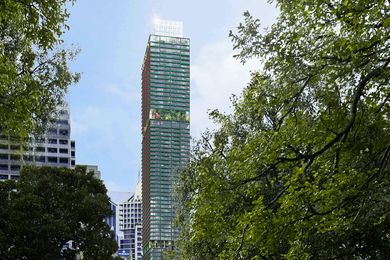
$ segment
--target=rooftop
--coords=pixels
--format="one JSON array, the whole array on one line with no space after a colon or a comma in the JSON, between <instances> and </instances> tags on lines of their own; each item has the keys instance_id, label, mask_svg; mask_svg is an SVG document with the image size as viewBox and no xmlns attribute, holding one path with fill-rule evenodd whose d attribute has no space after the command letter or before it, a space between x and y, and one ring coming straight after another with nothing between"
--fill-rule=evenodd
<instances>
[{"instance_id":1,"label":"rooftop","mask_svg":"<svg viewBox=\"0 0 390 260\"><path fill-rule=\"evenodd\" d=\"M163 20L159 18L154 18L154 23L153 34L157 35L166 36L179 37L183 37L183 24L181 21L177 21Z\"/></svg>"}]
</instances>

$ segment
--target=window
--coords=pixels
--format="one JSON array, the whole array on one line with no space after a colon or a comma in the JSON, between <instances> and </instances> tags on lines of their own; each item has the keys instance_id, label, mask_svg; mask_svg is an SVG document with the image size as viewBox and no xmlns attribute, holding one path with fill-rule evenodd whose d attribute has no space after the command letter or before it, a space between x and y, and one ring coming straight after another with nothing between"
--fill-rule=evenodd
<instances>
[{"instance_id":1,"label":"window","mask_svg":"<svg viewBox=\"0 0 390 260\"><path fill-rule=\"evenodd\" d=\"M47 149L49 153L57 153L57 148L48 147Z\"/></svg>"},{"instance_id":2,"label":"window","mask_svg":"<svg viewBox=\"0 0 390 260\"><path fill-rule=\"evenodd\" d=\"M57 134L57 129L53 128L49 128L51 129L48 129L48 134L55 135Z\"/></svg>"},{"instance_id":3,"label":"window","mask_svg":"<svg viewBox=\"0 0 390 260\"><path fill-rule=\"evenodd\" d=\"M37 137L36 142L40 143L44 143L45 142L45 138L38 138Z\"/></svg>"},{"instance_id":4,"label":"window","mask_svg":"<svg viewBox=\"0 0 390 260\"><path fill-rule=\"evenodd\" d=\"M45 160L45 156L35 156L35 161L38 162L43 162L44 164Z\"/></svg>"},{"instance_id":5,"label":"window","mask_svg":"<svg viewBox=\"0 0 390 260\"><path fill-rule=\"evenodd\" d=\"M71 141L71 148L75 148L75 142L73 141Z\"/></svg>"},{"instance_id":6,"label":"window","mask_svg":"<svg viewBox=\"0 0 390 260\"><path fill-rule=\"evenodd\" d=\"M66 110L60 110L59 114L60 113L62 115L68 115L68 111Z\"/></svg>"},{"instance_id":7,"label":"window","mask_svg":"<svg viewBox=\"0 0 390 260\"><path fill-rule=\"evenodd\" d=\"M69 162L68 158L58 158L60 159L60 163L68 163Z\"/></svg>"},{"instance_id":8,"label":"window","mask_svg":"<svg viewBox=\"0 0 390 260\"><path fill-rule=\"evenodd\" d=\"M11 160L20 160L21 159L21 155L17 154L11 154L10 157Z\"/></svg>"},{"instance_id":9,"label":"window","mask_svg":"<svg viewBox=\"0 0 390 260\"><path fill-rule=\"evenodd\" d=\"M58 162L57 157L48 157L48 162L51 163L57 163Z\"/></svg>"},{"instance_id":10,"label":"window","mask_svg":"<svg viewBox=\"0 0 390 260\"><path fill-rule=\"evenodd\" d=\"M11 145L10 148L12 150L20 150L20 145Z\"/></svg>"},{"instance_id":11,"label":"window","mask_svg":"<svg viewBox=\"0 0 390 260\"><path fill-rule=\"evenodd\" d=\"M72 160L71 163L72 166L76 165L75 164L75 160Z\"/></svg>"},{"instance_id":12,"label":"window","mask_svg":"<svg viewBox=\"0 0 390 260\"><path fill-rule=\"evenodd\" d=\"M24 155L23 158L25 161L33 161L33 156L29 155Z\"/></svg>"},{"instance_id":13,"label":"window","mask_svg":"<svg viewBox=\"0 0 390 260\"><path fill-rule=\"evenodd\" d=\"M59 124L67 125L68 124L68 120L56 120L56 123Z\"/></svg>"},{"instance_id":14,"label":"window","mask_svg":"<svg viewBox=\"0 0 390 260\"><path fill-rule=\"evenodd\" d=\"M8 165L6 164L0 164L0 170L8 170Z\"/></svg>"},{"instance_id":15,"label":"window","mask_svg":"<svg viewBox=\"0 0 390 260\"><path fill-rule=\"evenodd\" d=\"M60 153L64 153L67 154L68 153L68 149L62 148L60 148L59 151Z\"/></svg>"},{"instance_id":16,"label":"window","mask_svg":"<svg viewBox=\"0 0 390 260\"><path fill-rule=\"evenodd\" d=\"M71 156L74 157L75 157L75 151L71 151Z\"/></svg>"},{"instance_id":17,"label":"window","mask_svg":"<svg viewBox=\"0 0 390 260\"><path fill-rule=\"evenodd\" d=\"M8 154L0 154L0 159L3 160L8 160Z\"/></svg>"},{"instance_id":18,"label":"window","mask_svg":"<svg viewBox=\"0 0 390 260\"><path fill-rule=\"evenodd\" d=\"M45 147L37 147L35 148L36 152L45 152Z\"/></svg>"},{"instance_id":19,"label":"window","mask_svg":"<svg viewBox=\"0 0 390 260\"><path fill-rule=\"evenodd\" d=\"M59 132L60 135L67 136L68 134L68 130L66 129L60 129Z\"/></svg>"},{"instance_id":20,"label":"window","mask_svg":"<svg viewBox=\"0 0 390 260\"><path fill-rule=\"evenodd\" d=\"M66 140L60 139L59 142L60 144L67 145L68 144L68 140Z\"/></svg>"},{"instance_id":21,"label":"window","mask_svg":"<svg viewBox=\"0 0 390 260\"><path fill-rule=\"evenodd\" d=\"M20 165L11 165L11 171L19 171L20 169Z\"/></svg>"},{"instance_id":22,"label":"window","mask_svg":"<svg viewBox=\"0 0 390 260\"><path fill-rule=\"evenodd\" d=\"M3 149L8 150L8 144L0 144L0 149Z\"/></svg>"},{"instance_id":23,"label":"window","mask_svg":"<svg viewBox=\"0 0 390 260\"><path fill-rule=\"evenodd\" d=\"M51 144L57 144L57 139L48 139L48 143Z\"/></svg>"}]
</instances>

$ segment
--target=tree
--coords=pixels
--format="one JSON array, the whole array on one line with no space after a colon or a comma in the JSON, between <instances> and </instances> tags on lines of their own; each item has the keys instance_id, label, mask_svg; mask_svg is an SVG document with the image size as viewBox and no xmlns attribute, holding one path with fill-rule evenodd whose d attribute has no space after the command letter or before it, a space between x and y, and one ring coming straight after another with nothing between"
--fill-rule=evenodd
<instances>
[{"instance_id":1,"label":"tree","mask_svg":"<svg viewBox=\"0 0 390 260\"><path fill-rule=\"evenodd\" d=\"M29 167L22 168L18 182L10 181L0 182L0 197L2 204L0 211L0 253L1 259L74 259L75 255L82 254L85 259L111 259L111 255L118 249L114 236L109 227L102 219L112 214L106 189L102 181L94 178L92 172L87 173L85 167L78 167L74 169L43 167ZM67 248L68 241L72 241L73 248Z\"/></svg>"},{"instance_id":2,"label":"tree","mask_svg":"<svg viewBox=\"0 0 390 260\"><path fill-rule=\"evenodd\" d=\"M3 0L0 4L0 115L1 129L5 134L23 138L32 133L41 132L52 119L57 106L62 104L67 89L70 84L77 82L79 75L69 71L67 60L73 58L76 52L59 48L62 42L61 36L68 27L65 22L69 15L66 8L69 2L73 4L73 0L42 1L38 0Z\"/></svg>"},{"instance_id":3,"label":"tree","mask_svg":"<svg viewBox=\"0 0 390 260\"><path fill-rule=\"evenodd\" d=\"M390 47L390 2L383 0L374 1L362 0L295 1L277 0L280 14L275 24L263 34L260 33L260 22L246 11L244 24L240 24L237 33L230 33L239 59L243 62L250 58L260 58L264 68L252 74L252 79L240 98L233 97L234 112L230 116L213 110L211 117L221 125L218 130L204 134L193 150L189 167L182 174L178 191L180 202L178 220L181 230L179 244L183 259L310 259L334 259L338 258L385 259L390 255L390 177L389 173L390 131L389 113Z\"/></svg>"}]
</instances>

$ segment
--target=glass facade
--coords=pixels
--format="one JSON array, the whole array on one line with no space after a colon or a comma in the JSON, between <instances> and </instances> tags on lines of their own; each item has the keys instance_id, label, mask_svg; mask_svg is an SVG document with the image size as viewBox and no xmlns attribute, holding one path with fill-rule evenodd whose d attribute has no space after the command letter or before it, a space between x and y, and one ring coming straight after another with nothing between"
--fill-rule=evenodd
<instances>
[{"instance_id":1,"label":"glass facade","mask_svg":"<svg viewBox=\"0 0 390 260\"><path fill-rule=\"evenodd\" d=\"M176 210L172 197L173 185L179 169L188 161L190 146L190 85L190 43L188 38L175 37L156 35L150 35L144 61L142 75L142 130L143 134L142 153L142 161L143 205L144 212L143 225L143 253L144 259L162 259L163 250L174 250L174 243L178 235L178 231L173 225Z\"/></svg>"}]
</instances>

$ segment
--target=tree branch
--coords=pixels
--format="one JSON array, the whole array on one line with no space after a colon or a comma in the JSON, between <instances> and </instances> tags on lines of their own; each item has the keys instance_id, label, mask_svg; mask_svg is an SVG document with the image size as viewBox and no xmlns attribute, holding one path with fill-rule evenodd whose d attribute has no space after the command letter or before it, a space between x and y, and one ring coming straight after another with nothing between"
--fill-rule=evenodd
<instances>
[{"instance_id":1,"label":"tree branch","mask_svg":"<svg viewBox=\"0 0 390 260\"><path fill-rule=\"evenodd\" d=\"M291 161L295 161L303 159L303 158L308 159L313 160L320 155L326 151L336 143L341 140L343 142L345 141L351 129L355 122L357 110L358 103L365 87L371 79L380 75L384 69L388 66L390 62L390 57L383 65L374 69L364 77L360 81L357 86L352 101L349 120L341 133L337 134L335 137L316 152L312 154L303 155L304 158L299 157L289 158L279 157L278 160Z\"/></svg>"},{"instance_id":2,"label":"tree branch","mask_svg":"<svg viewBox=\"0 0 390 260\"><path fill-rule=\"evenodd\" d=\"M278 121L277 126L278 124L277 129L281 129L280 128L282 124L284 119L292 112L294 107L295 107L294 104L298 99L303 92L306 87L309 83L312 78L312 75L310 75L305 78L305 81L303 85L295 95L291 98L290 99L290 103L292 99L293 100L295 100L291 102L293 103L288 110Z\"/></svg>"},{"instance_id":3,"label":"tree branch","mask_svg":"<svg viewBox=\"0 0 390 260\"><path fill-rule=\"evenodd\" d=\"M238 257L243 245L243 243L245 236L246 231L249 226L249 224L246 224L246 225L243 230L241 236L241 241L239 246L236 251L235 255L233 259L238 259Z\"/></svg>"}]
</instances>

